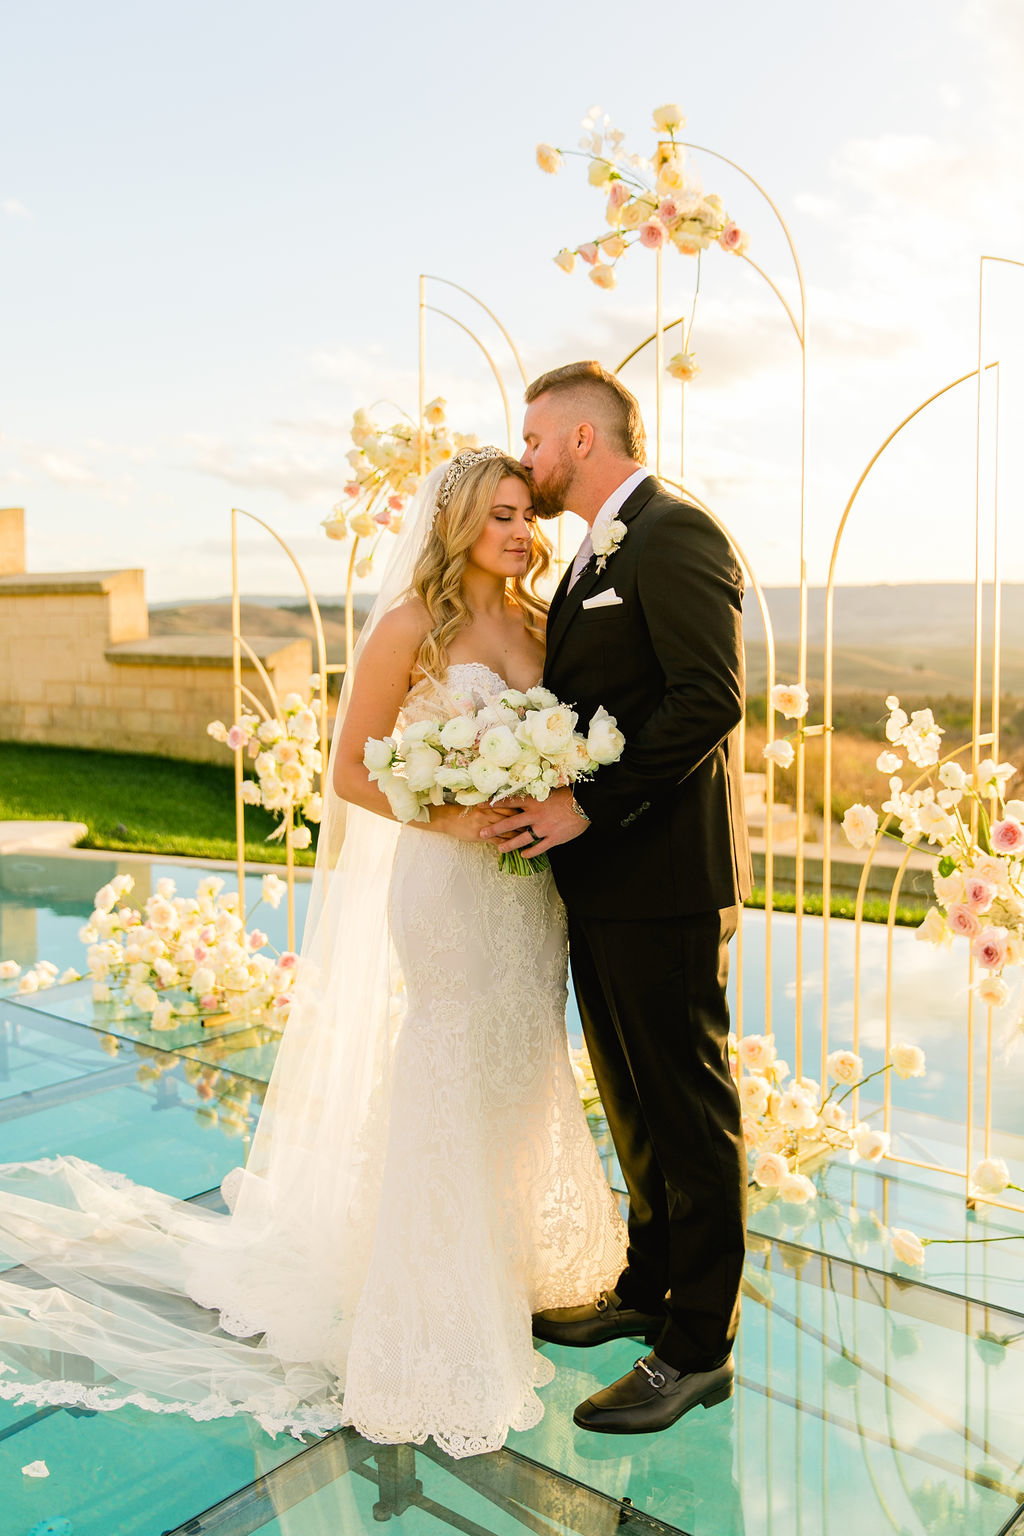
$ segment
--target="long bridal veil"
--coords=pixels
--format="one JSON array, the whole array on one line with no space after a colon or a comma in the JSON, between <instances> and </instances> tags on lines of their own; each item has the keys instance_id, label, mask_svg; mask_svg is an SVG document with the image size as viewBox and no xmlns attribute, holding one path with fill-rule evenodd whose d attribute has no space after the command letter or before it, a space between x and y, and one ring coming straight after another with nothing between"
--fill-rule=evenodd
<instances>
[{"instance_id":1,"label":"long bridal veil","mask_svg":"<svg viewBox=\"0 0 1024 1536\"><path fill-rule=\"evenodd\" d=\"M229 1215L171 1197L71 1156L0 1167L0 1257L13 1266L0 1273L0 1396L23 1403L72 1404L107 1410L130 1402L157 1412L184 1412L198 1419L245 1412L270 1431L323 1432L345 1422L338 1393L343 1385L352 1321L371 1255L388 1122L390 1064L402 1003L392 969L385 907L398 825L342 802L332 788L340 724L350 684L346 678L325 779L324 811L293 1004L246 1167L224 1180ZM382 588L360 637L354 661L378 621L406 592L432 518L444 466L430 474L413 500L386 567Z\"/></svg>"}]
</instances>

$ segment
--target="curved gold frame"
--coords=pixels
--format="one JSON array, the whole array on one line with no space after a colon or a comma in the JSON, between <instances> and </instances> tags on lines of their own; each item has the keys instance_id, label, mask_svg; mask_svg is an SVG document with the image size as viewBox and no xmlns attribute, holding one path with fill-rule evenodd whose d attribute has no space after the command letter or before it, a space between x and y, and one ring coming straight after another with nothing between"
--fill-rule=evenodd
<instances>
[{"instance_id":1,"label":"curved gold frame","mask_svg":"<svg viewBox=\"0 0 1024 1536\"><path fill-rule=\"evenodd\" d=\"M269 713L256 696L242 681L242 652L249 657L268 692L273 714L279 717L280 705L269 675L241 631L241 596L239 574L238 519L243 516L269 533L287 556L299 577L312 616L318 673L321 681L318 698L319 742L321 765L317 778L323 795L328 762L327 711L327 661L325 637L320 609L301 563L284 539L262 518L234 506L231 510L232 652L233 705L236 720L241 717L243 696L269 719ZM245 870L244 802L241 796L244 768L243 752L238 748L234 753L235 781L236 853L240 916L244 917L245 901L244 888ZM294 850L286 829L284 840L286 869L288 948L295 950Z\"/></svg>"},{"instance_id":2,"label":"curved gold frame","mask_svg":"<svg viewBox=\"0 0 1024 1536\"><path fill-rule=\"evenodd\" d=\"M716 151L689 141L677 141L682 147L711 156L741 174L765 200L783 232L792 259L799 292L799 322L777 283L754 261L746 255L742 258L766 283L782 307L793 328L801 355L801 418L799 494L799 617L798 682L807 685L807 584L806 557L807 359L806 337L807 325L806 287L796 246L783 214L761 183L739 163ZM805 867L805 731L799 734L795 748L796 776L795 932L797 981L795 1004L795 1060L797 1077L803 1072L803 935ZM620 371L653 342L656 350L656 474L662 476L663 371L663 339L665 330L685 321L685 315L665 325L663 314L663 250L657 250L655 307L656 329L624 358L614 372ZM766 784L765 868L766 888L765 926L767 951L770 957L772 912L773 832L775 805L774 765L769 761L765 764ZM680 483L685 476L685 381L681 385ZM773 666L766 709L767 741L774 741L774 713L769 694L774 683ZM742 917L737 940L737 998L742 992ZM769 1029L773 1009L768 996L766 1008Z\"/></svg>"}]
</instances>

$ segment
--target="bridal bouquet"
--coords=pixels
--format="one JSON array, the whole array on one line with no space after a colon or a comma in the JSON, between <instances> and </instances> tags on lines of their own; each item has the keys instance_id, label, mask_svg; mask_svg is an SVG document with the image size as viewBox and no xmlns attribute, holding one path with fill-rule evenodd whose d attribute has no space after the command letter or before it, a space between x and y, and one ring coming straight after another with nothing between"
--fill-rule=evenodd
<instances>
[{"instance_id":1,"label":"bridal bouquet","mask_svg":"<svg viewBox=\"0 0 1024 1536\"><path fill-rule=\"evenodd\" d=\"M599 766L619 760L625 743L614 718L601 708L593 716L586 735L576 730L578 715L549 691L538 686L525 692L508 689L482 708L461 713L449 719L428 719L411 724L397 737L367 740L363 760L372 781L377 781L398 821L429 820L429 806L452 803L469 806L513 796L545 800L553 789L568 786L593 774ZM549 867L546 855L527 861L518 851L500 855L501 869L525 876Z\"/></svg>"}]
</instances>

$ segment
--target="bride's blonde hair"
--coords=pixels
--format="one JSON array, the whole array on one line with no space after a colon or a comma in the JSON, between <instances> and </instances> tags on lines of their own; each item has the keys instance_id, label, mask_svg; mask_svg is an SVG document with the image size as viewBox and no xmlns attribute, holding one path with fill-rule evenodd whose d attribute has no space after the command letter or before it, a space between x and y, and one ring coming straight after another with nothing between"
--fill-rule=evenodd
<instances>
[{"instance_id":1,"label":"bride's blonde hair","mask_svg":"<svg viewBox=\"0 0 1024 1536\"><path fill-rule=\"evenodd\" d=\"M432 626L421 646L417 660L419 670L437 679L447 667L449 646L472 617L462 592L462 579L471 549L483 531L502 478L513 476L533 492L525 467L509 455L496 455L468 468L455 483L446 505L437 510L430 533L414 571L409 591L426 605ZM527 568L507 583L507 591L522 613L527 630L543 643L548 604L534 589L551 565L551 545L536 520Z\"/></svg>"}]
</instances>

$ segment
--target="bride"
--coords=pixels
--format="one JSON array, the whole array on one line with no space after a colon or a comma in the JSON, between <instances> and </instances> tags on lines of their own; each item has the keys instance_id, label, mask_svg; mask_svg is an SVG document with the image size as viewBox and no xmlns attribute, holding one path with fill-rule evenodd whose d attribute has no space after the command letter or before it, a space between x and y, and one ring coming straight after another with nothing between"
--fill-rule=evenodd
<instances>
[{"instance_id":1,"label":"bride","mask_svg":"<svg viewBox=\"0 0 1024 1536\"><path fill-rule=\"evenodd\" d=\"M542 1416L537 1390L553 1372L532 1346L531 1312L588 1301L622 1270L625 1234L576 1095L564 1034L567 959L564 915L549 874L505 875L479 832L503 814L500 807L431 807L429 822L399 826L362 764L364 742L417 719L446 717L513 687L527 690L541 678L545 609L533 586L551 562L522 466L496 449L467 450L428 477L411 509L362 637L329 762L326 804L294 1002L247 1165L224 1180L227 1216L164 1195L72 1157L0 1167L0 1257L16 1265L0 1278L0 1398L111 1409L127 1404L200 1418L250 1413L270 1432L321 1433L348 1423L372 1441L421 1443L429 1436L454 1457L492 1450Z\"/></svg>"}]
</instances>

